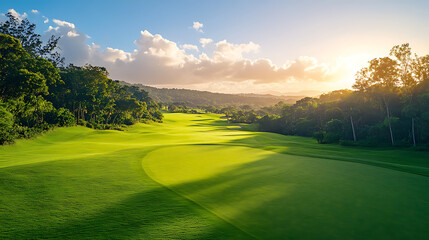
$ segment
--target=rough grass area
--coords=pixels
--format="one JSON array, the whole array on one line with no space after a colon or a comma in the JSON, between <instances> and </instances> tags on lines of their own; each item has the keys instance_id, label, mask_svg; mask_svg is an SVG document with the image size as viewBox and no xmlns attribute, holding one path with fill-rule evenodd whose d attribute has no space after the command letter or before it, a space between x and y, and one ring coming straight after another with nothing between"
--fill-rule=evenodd
<instances>
[{"instance_id":1,"label":"rough grass area","mask_svg":"<svg viewBox=\"0 0 429 240\"><path fill-rule=\"evenodd\" d=\"M355 148L332 145L318 145L312 139L246 131L246 127L227 123L217 115L166 114L165 123L133 126L126 131L98 131L81 127L61 128L33 140L22 140L13 145L0 147L0 239L255 239L429 239L429 153L403 150Z\"/></svg>"}]
</instances>

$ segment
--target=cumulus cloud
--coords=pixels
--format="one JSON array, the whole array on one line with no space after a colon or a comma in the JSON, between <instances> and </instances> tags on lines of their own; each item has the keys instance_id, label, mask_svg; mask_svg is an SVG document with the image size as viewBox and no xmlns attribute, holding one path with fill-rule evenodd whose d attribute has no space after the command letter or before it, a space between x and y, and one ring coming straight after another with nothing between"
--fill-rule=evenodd
<instances>
[{"instance_id":1,"label":"cumulus cloud","mask_svg":"<svg viewBox=\"0 0 429 240\"><path fill-rule=\"evenodd\" d=\"M230 43L225 40L216 43L216 50L213 55L213 59L216 61L235 61L239 60L243 58L243 53L257 52L258 51L260 47L259 45L252 42L250 42L246 44L234 44Z\"/></svg>"},{"instance_id":2,"label":"cumulus cloud","mask_svg":"<svg viewBox=\"0 0 429 240\"><path fill-rule=\"evenodd\" d=\"M77 65L83 65L89 62L89 58L91 51L91 47L86 42L87 38L86 34L84 34L78 31L73 23L68 22L56 19L51 20L54 22L56 26L49 26L43 37L46 39L52 35L61 37L58 43L58 52L66 58L67 63L73 63Z\"/></svg>"},{"instance_id":3,"label":"cumulus cloud","mask_svg":"<svg viewBox=\"0 0 429 240\"><path fill-rule=\"evenodd\" d=\"M30 11L34 14L39 14L39 11L34 9Z\"/></svg>"},{"instance_id":4,"label":"cumulus cloud","mask_svg":"<svg viewBox=\"0 0 429 240\"><path fill-rule=\"evenodd\" d=\"M57 31L59 28L60 27L55 27L49 26L47 32L53 31Z\"/></svg>"},{"instance_id":5,"label":"cumulus cloud","mask_svg":"<svg viewBox=\"0 0 429 240\"><path fill-rule=\"evenodd\" d=\"M13 9L9 9L8 11L9 13L20 21L26 18L27 18L27 13L24 12L23 14L19 14L18 12Z\"/></svg>"},{"instance_id":6,"label":"cumulus cloud","mask_svg":"<svg viewBox=\"0 0 429 240\"><path fill-rule=\"evenodd\" d=\"M200 43L204 49L208 44L209 44L213 42L213 40L209 38L200 38Z\"/></svg>"},{"instance_id":7,"label":"cumulus cloud","mask_svg":"<svg viewBox=\"0 0 429 240\"><path fill-rule=\"evenodd\" d=\"M214 50L209 54L203 51L197 57L185 51L190 50L200 51L196 45L186 44L180 46L158 34L153 34L146 30L140 32L140 36L134 43L136 47L135 51L128 52L120 49L108 48L103 49L95 43L87 44L88 36L80 31L71 23L55 19L56 27L50 26L46 34L54 34L61 37L59 44L61 54L66 58L66 62L81 65L88 63L107 67L113 79L117 79L129 82L158 86L190 87L208 90L228 92L227 87L234 87L242 92L246 89L256 92L268 89L279 89L286 86L297 86L311 83L312 87L322 84L327 86L338 80L341 72L341 66L335 63L333 64L321 63L313 57L302 57L288 61L282 65L276 65L269 59L262 58L252 59L246 57L247 54L256 53L260 50L260 46L252 42L236 44L224 40L214 43L212 39L199 39L202 46L213 43Z\"/></svg>"},{"instance_id":8,"label":"cumulus cloud","mask_svg":"<svg viewBox=\"0 0 429 240\"><path fill-rule=\"evenodd\" d=\"M195 31L203 32L202 29L204 25L201 23L197 21L198 22L193 22L193 29L197 30Z\"/></svg>"},{"instance_id":9,"label":"cumulus cloud","mask_svg":"<svg viewBox=\"0 0 429 240\"><path fill-rule=\"evenodd\" d=\"M70 23L68 22L55 19L53 19L53 22L59 26L62 27L66 27L73 28L74 30L75 26L73 23Z\"/></svg>"},{"instance_id":10,"label":"cumulus cloud","mask_svg":"<svg viewBox=\"0 0 429 240\"><path fill-rule=\"evenodd\" d=\"M67 31L67 36L70 37L77 37L81 35L75 31L69 31L68 33Z\"/></svg>"},{"instance_id":11,"label":"cumulus cloud","mask_svg":"<svg viewBox=\"0 0 429 240\"><path fill-rule=\"evenodd\" d=\"M46 19L42 22L47 23L49 22L49 19L46 17L44 15L43 18Z\"/></svg>"},{"instance_id":12,"label":"cumulus cloud","mask_svg":"<svg viewBox=\"0 0 429 240\"><path fill-rule=\"evenodd\" d=\"M183 49L190 50L194 50L198 52L199 50L197 46L196 45L188 44L183 44L182 47Z\"/></svg>"}]
</instances>

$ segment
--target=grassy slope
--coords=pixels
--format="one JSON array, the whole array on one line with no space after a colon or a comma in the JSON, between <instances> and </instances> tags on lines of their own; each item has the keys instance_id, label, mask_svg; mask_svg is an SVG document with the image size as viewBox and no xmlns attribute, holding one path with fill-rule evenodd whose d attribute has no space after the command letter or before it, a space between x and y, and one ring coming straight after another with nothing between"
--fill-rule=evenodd
<instances>
[{"instance_id":1,"label":"grassy slope","mask_svg":"<svg viewBox=\"0 0 429 240\"><path fill-rule=\"evenodd\" d=\"M272 134L241 131L238 126L228 125L214 115L167 114L165 124L137 125L125 132L109 131L96 131L80 127L58 129L34 140L23 140L14 145L0 147L0 239L50 238L69 239L92 239L101 238L124 239L221 239L278 238L287 236L293 238L398 238L427 238L429 234L425 227L429 225L429 158L428 154L402 150L379 150L318 145L310 139Z\"/></svg>"}]
</instances>

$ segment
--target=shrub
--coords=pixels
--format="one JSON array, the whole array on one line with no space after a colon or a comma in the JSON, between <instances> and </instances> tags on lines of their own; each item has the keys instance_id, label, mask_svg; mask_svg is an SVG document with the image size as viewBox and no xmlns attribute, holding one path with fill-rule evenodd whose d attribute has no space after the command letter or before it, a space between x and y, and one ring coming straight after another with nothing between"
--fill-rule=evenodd
<instances>
[{"instance_id":1,"label":"shrub","mask_svg":"<svg viewBox=\"0 0 429 240\"><path fill-rule=\"evenodd\" d=\"M14 137L13 125L14 121L13 115L3 107L1 105L0 108L0 144L3 144L8 142L12 142Z\"/></svg>"},{"instance_id":2,"label":"shrub","mask_svg":"<svg viewBox=\"0 0 429 240\"><path fill-rule=\"evenodd\" d=\"M82 119L79 119L77 124L79 125L86 126L87 123L88 122Z\"/></svg>"},{"instance_id":3,"label":"shrub","mask_svg":"<svg viewBox=\"0 0 429 240\"><path fill-rule=\"evenodd\" d=\"M135 119L131 117L128 117L123 120L123 124L128 125L132 125L137 122L136 121Z\"/></svg>"},{"instance_id":4,"label":"shrub","mask_svg":"<svg viewBox=\"0 0 429 240\"><path fill-rule=\"evenodd\" d=\"M324 142L325 136L326 133L322 131L318 131L313 133L313 138L316 139L319 144L326 143Z\"/></svg>"},{"instance_id":5,"label":"shrub","mask_svg":"<svg viewBox=\"0 0 429 240\"><path fill-rule=\"evenodd\" d=\"M76 124L74 115L67 109L63 108L58 108L60 109L54 109L48 112L45 117L45 120L47 123L59 126L71 126Z\"/></svg>"},{"instance_id":6,"label":"shrub","mask_svg":"<svg viewBox=\"0 0 429 240\"><path fill-rule=\"evenodd\" d=\"M72 126L76 124L74 115L67 109L63 108L59 108L57 111L57 125L60 126Z\"/></svg>"},{"instance_id":7,"label":"shrub","mask_svg":"<svg viewBox=\"0 0 429 240\"><path fill-rule=\"evenodd\" d=\"M314 129L315 123L313 120L310 120L305 118L301 118L296 122L295 127L296 135L301 136L307 137L311 137Z\"/></svg>"},{"instance_id":8,"label":"shrub","mask_svg":"<svg viewBox=\"0 0 429 240\"><path fill-rule=\"evenodd\" d=\"M326 133L324 141L326 143L338 143L343 132L343 122L337 119L333 119L326 123Z\"/></svg>"}]
</instances>

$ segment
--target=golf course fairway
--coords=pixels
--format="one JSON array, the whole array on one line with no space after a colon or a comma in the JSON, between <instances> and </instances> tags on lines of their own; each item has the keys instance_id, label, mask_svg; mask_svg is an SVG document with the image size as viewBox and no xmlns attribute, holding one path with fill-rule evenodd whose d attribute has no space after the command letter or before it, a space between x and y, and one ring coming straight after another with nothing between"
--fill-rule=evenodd
<instances>
[{"instance_id":1,"label":"golf course fairway","mask_svg":"<svg viewBox=\"0 0 429 240\"><path fill-rule=\"evenodd\" d=\"M14 145L0 146L0 239L429 239L429 153L403 149L364 148L317 144L314 139L250 131L251 126L228 123L217 114L194 114L166 113L164 123L136 124L125 131L95 130L82 127L59 128L33 140L19 140Z\"/></svg>"}]
</instances>

